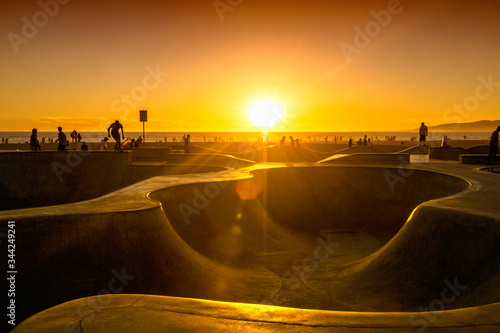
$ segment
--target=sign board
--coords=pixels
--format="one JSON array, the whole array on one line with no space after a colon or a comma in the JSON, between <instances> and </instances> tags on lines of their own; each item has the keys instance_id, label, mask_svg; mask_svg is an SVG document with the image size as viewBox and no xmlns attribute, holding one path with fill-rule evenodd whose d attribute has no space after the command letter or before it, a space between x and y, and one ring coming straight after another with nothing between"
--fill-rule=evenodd
<instances>
[{"instance_id":1,"label":"sign board","mask_svg":"<svg viewBox=\"0 0 500 333\"><path fill-rule=\"evenodd\" d=\"M140 110L140 121L143 122L147 122L147 110Z\"/></svg>"}]
</instances>

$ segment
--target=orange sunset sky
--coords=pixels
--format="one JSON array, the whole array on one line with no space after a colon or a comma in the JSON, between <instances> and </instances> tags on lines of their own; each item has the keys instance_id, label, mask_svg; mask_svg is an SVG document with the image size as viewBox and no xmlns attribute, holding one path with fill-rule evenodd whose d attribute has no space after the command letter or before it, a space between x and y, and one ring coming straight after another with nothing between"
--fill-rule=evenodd
<instances>
[{"instance_id":1,"label":"orange sunset sky","mask_svg":"<svg viewBox=\"0 0 500 333\"><path fill-rule=\"evenodd\" d=\"M260 100L271 100L283 106L283 116L275 130L302 131L354 131L373 130L388 131L417 128L422 120L430 125L500 118L500 1L454 1L424 0L378 1L231 0L135 1L23 0L4 4L1 12L0 85L1 102L0 131L29 131L35 127L42 131L56 131L57 126L85 131L102 130L118 118L128 131L143 130L138 115L140 108L149 110L148 131L206 131L257 130L248 117L249 108Z\"/></svg>"}]
</instances>

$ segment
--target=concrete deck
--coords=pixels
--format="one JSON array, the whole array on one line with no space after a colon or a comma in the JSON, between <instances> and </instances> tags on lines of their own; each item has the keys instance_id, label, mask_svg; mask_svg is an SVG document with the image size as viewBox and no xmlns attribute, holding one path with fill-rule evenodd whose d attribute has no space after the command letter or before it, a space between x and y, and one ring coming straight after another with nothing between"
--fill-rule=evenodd
<instances>
[{"instance_id":1,"label":"concrete deck","mask_svg":"<svg viewBox=\"0 0 500 333\"><path fill-rule=\"evenodd\" d=\"M0 212L1 221L16 220L16 233L30 242L18 242L18 320L26 319L13 332L110 332L201 331L319 331L362 332L366 331L495 332L500 331L500 207L496 204L500 196L500 175L456 163L393 163L368 167L353 160L349 166L319 166L311 164L269 164L213 173L154 177L95 199L63 205ZM107 292L114 294L82 298Z\"/></svg>"}]
</instances>

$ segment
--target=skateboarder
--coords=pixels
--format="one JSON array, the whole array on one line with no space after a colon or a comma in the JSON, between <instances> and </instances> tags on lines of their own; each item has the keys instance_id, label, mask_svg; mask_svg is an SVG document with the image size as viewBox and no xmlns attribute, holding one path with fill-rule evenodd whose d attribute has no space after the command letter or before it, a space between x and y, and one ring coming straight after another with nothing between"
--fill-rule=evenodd
<instances>
[{"instance_id":1,"label":"skateboarder","mask_svg":"<svg viewBox=\"0 0 500 333\"><path fill-rule=\"evenodd\" d=\"M109 126L107 130L108 132L108 139L110 136L110 128L111 130L111 134L115 140L116 142L114 149L117 150L121 150L121 142L120 138L119 131L121 128L122 136L123 141L124 139L123 127L118 120L117 120Z\"/></svg>"}]
</instances>

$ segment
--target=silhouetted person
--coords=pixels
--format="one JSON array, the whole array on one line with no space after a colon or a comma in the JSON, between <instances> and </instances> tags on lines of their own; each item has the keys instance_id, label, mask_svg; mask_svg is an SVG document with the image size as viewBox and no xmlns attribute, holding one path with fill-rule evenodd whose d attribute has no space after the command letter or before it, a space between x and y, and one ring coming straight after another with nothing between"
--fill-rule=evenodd
<instances>
[{"instance_id":1,"label":"silhouetted person","mask_svg":"<svg viewBox=\"0 0 500 333\"><path fill-rule=\"evenodd\" d=\"M295 141L295 148L297 153L300 154L301 150L301 145L299 140L298 137Z\"/></svg>"},{"instance_id":2,"label":"silhouetted person","mask_svg":"<svg viewBox=\"0 0 500 333\"><path fill-rule=\"evenodd\" d=\"M139 148L139 146L142 142L143 141L141 136L139 136L137 140L134 142L134 146L135 148Z\"/></svg>"},{"instance_id":3,"label":"silhouetted person","mask_svg":"<svg viewBox=\"0 0 500 333\"><path fill-rule=\"evenodd\" d=\"M295 147L295 141L293 137L291 136L289 136L289 138L291 142L291 146L292 152Z\"/></svg>"},{"instance_id":4,"label":"silhouetted person","mask_svg":"<svg viewBox=\"0 0 500 333\"><path fill-rule=\"evenodd\" d=\"M100 151L105 151L109 150L107 148L107 143L109 139L108 137L104 137L101 141Z\"/></svg>"},{"instance_id":5,"label":"silhouetted person","mask_svg":"<svg viewBox=\"0 0 500 333\"><path fill-rule=\"evenodd\" d=\"M490 138L489 147L490 148L488 157L487 158L487 163L490 164L496 162L496 157L499 145L499 137L500 125L496 130L492 132L492 134Z\"/></svg>"},{"instance_id":6,"label":"silhouetted person","mask_svg":"<svg viewBox=\"0 0 500 333\"><path fill-rule=\"evenodd\" d=\"M447 135L443 135L442 141L441 144L441 148L447 148L449 147L447 142L448 140L448 139Z\"/></svg>"},{"instance_id":7,"label":"silhouetted person","mask_svg":"<svg viewBox=\"0 0 500 333\"><path fill-rule=\"evenodd\" d=\"M185 153L190 153L190 134L188 134L184 139L184 149Z\"/></svg>"},{"instance_id":8,"label":"silhouetted person","mask_svg":"<svg viewBox=\"0 0 500 333\"><path fill-rule=\"evenodd\" d=\"M129 145L127 149L133 150L131 149L133 149L135 145L135 140L136 142L135 138L132 138L130 142L129 141Z\"/></svg>"},{"instance_id":9,"label":"silhouetted person","mask_svg":"<svg viewBox=\"0 0 500 333\"><path fill-rule=\"evenodd\" d=\"M78 142L81 142L82 138L82 137L81 133L78 133L77 138Z\"/></svg>"},{"instance_id":10,"label":"silhouetted person","mask_svg":"<svg viewBox=\"0 0 500 333\"><path fill-rule=\"evenodd\" d=\"M120 138L119 131L121 128L122 136L123 141L124 139L123 126L119 122L117 119L116 121L109 126L107 130L108 132L108 139L110 136L110 128L111 130L111 134L115 140L116 141L114 149L117 150L121 150L121 142Z\"/></svg>"},{"instance_id":11,"label":"silhouetted person","mask_svg":"<svg viewBox=\"0 0 500 333\"><path fill-rule=\"evenodd\" d=\"M367 135L364 135L363 141L363 145L367 145L368 143L367 139Z\"/></svg>"},{"instance_id":12,"label":"silhouetted person","mask_svg":"<svg viewBox=\"0 0 500 333\"><path fill-rule=\"evenodd\" d=\"M88 146L84 141L81 146L81 150L84 151L88 151L89 147Z\"/></svg>"},{"instance_id":13,"label":"silhouetted person","mask_svg":"<svg viewBox=\"0 0 500 333\"><path fill-rule=\"evenodd\" d=\"M363 142L361 138L360 138L357 143L358 146L359 144L359 146L363 145Z\"/></svg>"},{"instance_id":14,"label":"silhouetted person","mask_svg":"<svg viewBox=\"0 0 500 333\"><path fill-rule=\"evenodd\" d=\"M37 137L37 129L33 129L32 132L32 134L30 138L30 149L33 150L41 150L41 147L39 141Z\"/></svg>"},{"instance_id":15,"label":"silhouetted person","mask_svg":"<svg viewBox=\"0 0 500 333\"><path fill-rule=\"evenodd\" d=\"M420 146L425 146L426 138L428 134L428 130L427 125L426 127L423 121L419 130L419 136Z\"/></svg>"},{"instance_id":16,"label":"silhouetted person","mask_svg":"<svg viewBox=\"0 0 500 333\"><path fill-rule=\"evenodd\" d=\"M279 142L280 148L283 148L286 140L286 137L284 136L282 136L281 140Z\"/></svg>"},{"instance_id":17,"label":"silhouetted person","mask_svg":"<svg viewBox=\"0 0 500 333\"><path fill-rule=\"evenodd\" d=\"M328 136L325 136L325 144L329 143L328 142Z\"/></svg>"},{"instance_id":18,"label":"silhouetted person","mask_svg":"<svg viewBox=\"0 0 500 333\"><path fill-rule=\"evenodd\" d=\"M70 133L71 141L72 142L77 142L77 132L78 131L74 130Z\"/></svg>"},{"instance_id":19,"label":"silhouetted person","mask_svg":"<svg viewBox=\"0 0 500 333\"><path fill-rule=\"evenodd\" d=\"M59 142L57 150L66 150L66 146L68 141L66 136L62 131L62 127L58 127L58 140L57 138L55 142Z\"/></svg>"}]
</instances>

